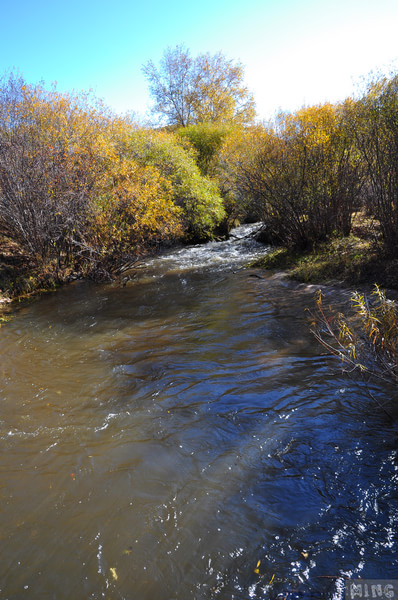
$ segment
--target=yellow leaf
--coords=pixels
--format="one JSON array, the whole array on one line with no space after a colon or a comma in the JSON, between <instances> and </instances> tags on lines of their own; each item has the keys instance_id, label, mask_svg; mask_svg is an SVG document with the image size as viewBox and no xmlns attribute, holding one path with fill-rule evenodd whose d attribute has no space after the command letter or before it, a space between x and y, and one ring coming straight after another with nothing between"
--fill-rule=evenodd
<instances>
[{"instance_id":1,"label":"yellow leaf","mask_svg":"<svg viewBox=\"0 0 398 600\"><path fill-rule=\"evenodd\" d=\"M118 576L116 570L116 568L111 567L110 570L112 576L115 581L118 580Z\"/></svg>"}]
</instances>

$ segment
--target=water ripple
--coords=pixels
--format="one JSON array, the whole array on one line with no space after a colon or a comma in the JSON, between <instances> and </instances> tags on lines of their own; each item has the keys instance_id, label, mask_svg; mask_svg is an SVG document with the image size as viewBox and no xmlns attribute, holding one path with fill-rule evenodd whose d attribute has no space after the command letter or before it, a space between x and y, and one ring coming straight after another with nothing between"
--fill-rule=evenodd
<instances>
[{"instance_id":1,"label":"water ripple","mask_svg":"<svg viewBox=\"0 0 398 600\"><path fill-rule=\"evenodd\" d=\"M366 385L345 378L331 359L323 355L309 333L304 309L312 302L313 290L260 274L261 279L236 269L235 257L226 271L221 268L229 246L209 246L199 251L182 251L151 266L154 271L123 288L76 284L23 308L1 329L0 432L0 533L5 549L0 566L0 596L17 599L29 593L31 598L158 600L225 600L303 598L343 600L345 577L387 578L397 576L398 462L395 425L373 403ZM371 394L382 402L391 398L391 389L373 386Z\"/></svg>"}]
</instances>

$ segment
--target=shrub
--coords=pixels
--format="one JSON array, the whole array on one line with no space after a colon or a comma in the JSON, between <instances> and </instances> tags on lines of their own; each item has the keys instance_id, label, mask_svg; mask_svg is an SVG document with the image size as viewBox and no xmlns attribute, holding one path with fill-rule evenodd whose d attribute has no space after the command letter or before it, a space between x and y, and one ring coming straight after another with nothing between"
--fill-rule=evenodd
<instances>
[{"instance_id":1,"label":"shrub","mask_svg":"<svg viewBox=\"0 0 398 600\"><path fill-rule=\"evenodd\" d=\"M196 160L202 175L214 177L216 173L217 160L222 147L226 139L231 132L231 126L225 124L211 123L200 123L195 125L191 125L177 130L178 135L183 139L188 140L197 152L197 156Z\"/></svg>"},{"instance_id":2,"label":"shrub","mask_svg":"<svg viewBox=\"0 0 398 600\"><path fill-rule=\"evenodd\" d=\"M347 235L351 228L351 216L361 187L360 162L356 155L350 130L346 126L348 110L347 105L337 107L328 104L303 109L292 115L280 114L275 124L256 128L244 132L243 141L238 151L230 154L229 162L232 166L236 197L247 197L252 211L265 223L268 242L292 248L304 249L312 247L316 242L325 240L334 233Z\"/></svg>"},{"instance_id":3,"label":"shrub","mask_svg":"<svg viewBox=\"0 0 398 600\"><path fill-rule=\"evenodd\" d=\"M396 304L386 298L385 292L376 285L373 293L369 296L356 292L351 297L352 315L346 316L341 313L337 313L330 307L324 307L322 294L319 292L316 299L316 309L312 313L312 331L317 339L330 353L339 357L347 367L350 372L356 371L388 381L398 382L398 308Z\"/></svg>"},{"instance_id":4,"label":"shrub","mask_svg":"<svg viewBox=\"0 0 398 600\"><path fill-rule=\"evenodd\" d=\"M211 217L211 202L218 199L209 181L202 180L198 172L193 172L191 185L186 182L184 164L190 160L181 147L178 161L173 159L173 144L146 144L141 152L132 153L129 144L136 134L132 124L111 114L100 102L84 94L75 95L61 94L54 89L46 90L43 85L29 86L21 79L12 75L3 79L0 86L0 226L3 232L20 245L28 256L44 264L55 260L58 268L70 267L103 273L105 265L117 266L126 254L134 255L166 239L182 235L182 210L176 202L177 190L186 191L185 214L189 215L189 203L198 200L198 206L191 209L192 225L204 228ZM208 194L209 214L195 220Z\"/></svg>"},{"instance_id":5,"label":"shrub","mask_svg":"<svg viewBox=\"0 0 398 600\"><path fill-rule=\"evenodd\" d=\"M199 241L210 238L214 229L226 215L217 185L201 174L195 160L195 153L185 147L176 135L170 133L141 129L132 133L129 139L125 150L126 154L144 166L149 165L156 167L162 175L171 185L173 202L181 209L182 224L186 239L190 240Z\"/></svg>"},{"instance_id":6,"label":"shrub","mask_svg":"<svg viewBox=\"0 0 398 600\"><path fill-rule=\"evenodd\" d=\"M367 197L367 204L368 212L374 216L379 222L385 254L391 257L398 257L398 74L390 78L382 77L369 83L367 92L358 105L357 118L354 124L356 140L366 167L367 183L368 192Z\"/></svg>"},{"instance_id":7,"label":"shrub","mask_svg":"<svg viewBox=\"0 0 398 600\"><path fill-rule=\"evenodd\" d=\"M112 149L105 139L110 125L108 115L101 113L101 106L91 106L86 95L73 96L59 93L54 89L47 91L43 85L27 86L22 79L12 76L2 80L0 88L0 220L3 230L31 256L44 262L56 258L58 263L75 259L80 253L93 198L98 194L105 172L112 157Z\"/></svg>"}]
</instances>

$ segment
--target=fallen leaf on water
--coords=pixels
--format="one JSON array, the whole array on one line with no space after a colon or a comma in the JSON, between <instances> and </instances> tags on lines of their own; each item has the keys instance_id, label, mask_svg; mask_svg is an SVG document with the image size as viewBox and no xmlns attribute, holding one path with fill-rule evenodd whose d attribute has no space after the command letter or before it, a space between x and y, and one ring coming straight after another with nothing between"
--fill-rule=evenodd
<instances>
[{"instance_id":1,"label":"fallen leaf on water","mask_svg":"<svg viewBox=\"0 0 398 600\"><path fill-rule=\"evenodd\" d=\"M273 574L271 580L270 579L269 585L272 583L275 577L275 574Z\"/></svg>"},{"instance_id":2,"label":"fallen leaf on water","mask_svg":"<svg viewBox=\"0 0 398 600\"><path fill-rule=\"evenodd\" d=\"M306 559L307 559L309 555L308 552L304 551L300 553L302 554L302 556Z\"/></svg>"},{"instance_id":3,"label":"fallen leaf on water","mask_svg":"<svg viewBox=\"0 0 398 600\"><path fill-rule=\"evenodd\" d=\"M259 568L261 561L262 560L258 560L256 567L254 570L254 573L259 574Z\"/></svg>"},{"instance_id":4,"label":"fallen leaf on water","mask_svg":"<svg viewBox=\"0 0 398 600\"><path fill-rule=\"evenodd\" d=\"M114 580L118 580L118 576L116 570L116 568L111 567L110 570L112 576Z\"/></svg>"},{"instance_id":5,"label":"fallen leaf on water","mask_svg":"<svg viewBox=\"0 0 398 600\"><path fill-rule=\"evenodd\" d=\"M70 476L72 480L76 480L76 478L75 473L70 473Z\"/></svg>"}]
</instances>

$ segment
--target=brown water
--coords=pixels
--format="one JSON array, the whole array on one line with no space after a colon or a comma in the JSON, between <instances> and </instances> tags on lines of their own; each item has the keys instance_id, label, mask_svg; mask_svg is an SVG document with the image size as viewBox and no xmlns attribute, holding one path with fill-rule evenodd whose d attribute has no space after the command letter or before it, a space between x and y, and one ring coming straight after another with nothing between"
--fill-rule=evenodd
<instances>
[{"instance_id":1,"label":"brown water","mask_svg":"<svg viewBox=\"0 0 398 600\"><path fill-rule=\"evenodd\" d=\"M314 290L240 268L235 245L231 249L231 264L225 264L228 245L182 251L148 265L136 280L124 288L77 283L17 310L14 319L0 329L0 600L32 599L81 600L93 599L162 600L276 598L343 598L344 577L398 578L397 541L398 495L397 435L395 426L375 405L362 385L344 377L311 337L304 308L311 305ZM373 387L371 392L383 402L392 391Z\"/></svg>"}]
</instances>

